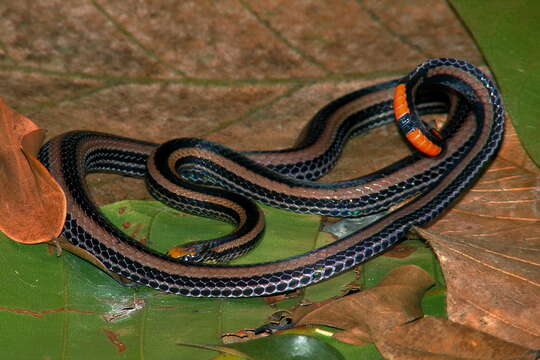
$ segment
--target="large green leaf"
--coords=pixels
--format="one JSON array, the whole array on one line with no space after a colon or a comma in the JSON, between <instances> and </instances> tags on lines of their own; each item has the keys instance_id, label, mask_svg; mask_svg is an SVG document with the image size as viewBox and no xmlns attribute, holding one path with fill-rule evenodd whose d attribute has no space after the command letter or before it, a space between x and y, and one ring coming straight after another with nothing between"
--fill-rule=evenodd
<instances>
[{"instance_id":1,"label":"large green leaf","mask_svg":"<svg viewBox=\"0 0 540 360\"><path fill-rule=\"evenodd\" d=\"M0 244L2 273L0 279L3 289L0 299L0 320L1 326L0 347L16 354L21 358L75 358L80 359L118 356L128 358L210 358L211 351L177 346L176 342L218 343L222 333L245 327L258 327L276 309L261 299L196 299L163 294L146 288L128 288L122 286L88 263L65 252L59 258L45 246L24 246L2 238ZM155 202L119 202L106 207L104 211L125 232L139 239L147 238L150 244L159 249L166 249L182 240L202 239L227 233L232 227L212 220L179 214ZM289 213L283 211L267 210L268 231L261 245L242 261L257 262L291 255L287 247L294 238L293 252L303 252L313 248L318 233L319 217L306 215L295 216L293 222ZM287 236L278 235L283 231Z\"/></svg>"},{"instance_id":2,"label":"large green leaf","mask_svg":"<svg viewBox=\"0 0 540 360\"><path fill-rule=\"evenodd\" d=\"M472 33L492 70L504 96L504 101L522 143L537 165L540 165L540 95L540 48L537 43L540 36L540 27L538 23L538 17L540 13L540 2L533 0L515 0L511 1L503 0L449 0Z\"/></svg>"},{"instance_id":3,"label":"large green leaf","mask_svg":"<svg viewBox=\"0 0 540 360\"><path fill-rule=\"evenodd\" d=\"M329 281L308 288L303 296L271 305L262 299L195 299L164 294L145 288L129 288L121 285L88 263L66 252L58 258L55 247L21 245L3 238L0 244L2 273L0 279L4 290L0 296L0 319L2 326L1 347L19 354L21 358L62 358L93 359L97 356L135 358L208 358L213 356L210 350L186 346L177 346L176 343L219 344L221 333L263 325L269 315L282 308L290 307L302 299L317 300L340 294L341 289L356 278L359 287L371 287L391 268L407 263L415 263L426 268L436 277L438 272L432 254L419 242L407 242L402 245L406 248L407 256L393 256L392 252L375 260L376 264L365 266L360 277L349 271ZM157 249L164 250L183 241L208 238L226 233L232 229L230 225L211 220L178 213L156 202L124 201L104 207L103 211L113 222L127 233ZM319 216L299 215L264 207L268 226L264 239L256 249L236 262L247 263L277 259L304 252L331 241L328 234L319 233ZM337 346L334 339L328 346L334 347L342 354L366 354L374 352L373 346L360 348L345 344ZM444 309L444 297L428 295L424 298L428 302L438 301L437 313ZM314 347L326 346L311 341Z\"/></svg>"}]
</instances>

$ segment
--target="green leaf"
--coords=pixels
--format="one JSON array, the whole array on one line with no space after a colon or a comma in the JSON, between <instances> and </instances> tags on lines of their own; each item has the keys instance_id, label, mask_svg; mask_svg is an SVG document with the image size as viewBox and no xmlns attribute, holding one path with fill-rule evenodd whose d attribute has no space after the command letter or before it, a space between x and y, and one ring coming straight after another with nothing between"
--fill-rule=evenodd
<instances>
[{"instance_id":1,"label":"green leaf","mask_svg":"<svg viewBox=\"0 0 540 360\"><path fill-rule=\"evenodd\" d=\"M311 327L307 327L293 328L294 329L284 331L280 334L293 334L293 333L306 335L314 337L320 341L324 342L339 351L339 353L347 359L378 360L382 360L383 358L377 350L375 345L371 344L362 346L358 346L345 343L336 339L333 334L340 331L326 326L317 326Z\"/></svg>"},{"instance_id":2,"label":"green leaf","mask_svg":"<svg viewBox=\"0 0 540 360\"><path fill-rule=\"evenodd\" d=\"M112 358L210 358L212 351L175 345L178 341L192 343L219 343L222 333L246 327L258 327L280 307L270 306L262 299L209 299L189 298L160 293L148 288L130 288L122 286L92 265L66 252L59 257L45 245L28 246L15 243L2 236L0 243L0 282L3 288L0 298L0 321L2 328L0 347L14 353L20 358L75 358L79 359ZM107 206L103 210L115 224L128 234L147 242L156 249L164 250L181 242L214 237L229 232L232 227L217 221L181 214L156 202L124 201ZM312 249L318 234L319 216L296 215L283 211L265 208L268 229L262 243L242 261L257 262L275 259L291 255L287 247L294 243L292 252L299 253Z\"/></svg>"},{"instance_id":3,"label":"green leaf","mask_svg":"<svg viewBox=\"0 0 540 360\"><path fill-rule=\"evenodd\" d=\"M339 360L346 359L335 348L313 337L303 335L285 334L266 337L244 342L227 345L219 348L232 348L244 354L247 359L268 360L281 359L286 360L290 359L299 360Z\"/></svg>"},{"instance_id":4,"label":"green leaf","mask_svg":"<svg viewBox=\"0 0 540 360\"><path fill-rule=\"evenodd\" d=\"M215 350L223 353L219 356L213 358L214 360L223 359L242 359L246 358L265 359L268 352L275 348L280 348L279 352L274 354L275 358L289 359L290 358L299 359L310 358L315 351L323 353L326 356L334 356L335 349L340 357L336 358L374 360L382 360L383 358L373 344L358 346L345 343L336 339L333 335L336 331L336 329L324 326L305 326L282 331L277 335L267 337L259 338L244 342L225 345L189 345L192 346ZM303 336L310 338L309 343L310 350L304 354L298 354L297 349L291 346L291 338L284 335L295 336ZM329 355L326 351L328 347L332 349ZM326 347L320 344L326 344Z\"/></svg>"},{"instance_id":5,"label":"green leaf","mask_svg":"<svg viewBox=\"0 0 540 360\"><path fill-rule=\"evenodd\" d=\"M219 299L189 298L160 293L144 287L130 288L121 285L90 264L66 252L57 257L54 248L43 245L28 246L3 239L0 243L0 280L4 290L0 296L0 322L5 330L0 338L0 347L10 350L24 358L40 358L48 356L52 358L72 357L93 359L97 356L135 358L208 358L212 356L212 350L175 345L179 343L218 344L223 333L261 326L272 313L293 306L303 299L319 300L340 294L340 290L353 280L362 288L371 287L392 268L407 263L414 263L423 267L442 282L434 255L420 242L405 242L398 251L409 251L406 257L385 255L376 258L363 265L360 276L350 271L304 290L305 295L270 305L262 298L240 299ZM179 213L156 202L134 201L123 201L103 207L103 212L120 228L128 234L156 249L163 251L182 242L209 238L228 233L233 226L212 220ZM264 207L267 223L266 235L256 249L234 263L251 263L278 259L307 251L333 240L328 234L319 232L320 217L316 216L300 215ZM342 343L332 338L325 344L348 358L368 354L376 352L372 345L357 347ZM426 312L439 315L444 312L444 291L440 287L438 297L425 296L436 310ZM34 346L29 346L20 339L31 339Z\"/></svg>"},{"instance_id":6,"label":"green leaf","mask_svg":"<svg viewBox=\"0 0 540 360\"><path fill-rule=\"evenodd\" d=\"M533 160L540 166L540 100L540 48L537 43L540 36L540 28L538 24L538 14L540 14L540 2L532 0L516 0L512 1L502 0L449 0L463 20L476 40L494 74L503 94L504 102L521 141L526 150Z\"/></svg>"}]
</instances>

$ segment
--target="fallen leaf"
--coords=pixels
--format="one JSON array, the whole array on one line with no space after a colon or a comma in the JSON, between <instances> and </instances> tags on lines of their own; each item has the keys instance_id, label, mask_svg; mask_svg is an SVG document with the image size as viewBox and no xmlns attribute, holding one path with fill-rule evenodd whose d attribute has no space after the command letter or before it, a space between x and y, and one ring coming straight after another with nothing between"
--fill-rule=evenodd
<instances>
[{"instance_id":1,"label":"fallen leaf","mask_svg":"<svg viewBox=\"0 0 540 360\"><path fill-rule=\"evenodd\" d=\"M509 343L492 336L444 319L432 317L425 317L416 321L398 326L389 328L377 333L371 333L378 349L385 359L391 360L395 359L404 360L439 360L484 359L495 360L510 359L514 360L523 359L535 359L535 352L514 344Z\"/></svg>"},{"instance_id":2,"label":"fallen leaf","mask_svg":"<svg viewBox=\"0 0 540 360\"><path fill-rule=\"evenodd\" d=\"M0 230L12 239L18 242L29 244L39 243L49 241L60 234L65 220L66 212L66 201L63 191L41 163L37 160L36 155L44 136L43 131L36 126L31 120L17 113L6 105L4 101L0 98L0 131L3 140L0 144L0 215Z\"/></svg>"},{"instance_id":3,"label":"fallen leaf","mask_svg":"<svg viewBox=\"0 0 540 360\"><path fill-rule=\"evenodd\" d=\"M534 353L521 346L516 345L487 334L444 319L424 317L420 307L420 301L424 292L433 284L429 275L418 267L411 265L398 268L385 277L377 287L332 301L328 301L321 305L313 304L314 310L305 315L298 321L296 325L322 324L347 330L335 334L334 337L349 344L364 345L373 342L384 357L390 359L533 359Z\"/></svg>"},{"instance_id":4,"label":"fallen leaf","mask_svg":"<svg viewBox=\"0 0 540 360\"><path fill-rule=\"evenodd\" d=\"M312 304L314 310L304 315L297 321L296 325L322 324L346 330L334 334L334 338L353 345L362 346L373 342L386 359L528 359L534 359L534 352L522 346L516 345L487 334L444 319L423 316L420 304L423 293L434 284L429 274L417 266L405 265L392 271L375 287L359 293L319 304Z\"/></svg>"},{"instance_id":5,"label":"fallen leaf","mask_svg":"<svg viewBox=\"0 0 540 360\"><path fill-rule=\"evenodd\" d=\"M358 327L353 327L353 328L340 332L334 334L335 338L341 341L352 345L361 346L367 345L372 343L371 337L369 333L362 328Z\"/></svg>"},{"instance_id":6,"label":"fallen leaf","mask_svg":"<svg viewBox=\"0 0 540 360\"><path fill-rule=\"evenodd\" d=\"M430 275L419 267L412 265L405 265L391 271L376 287L331 301L327 302L322 306L314 305L314 310L305 315L296 322L296 326L312 324L326 325L337 328L346 329L358 328L356 331L362 331L367 333L369 328L385 328L408 322L423 316L420 304L423 293L435 283Z\"/></svg>"},{"instance_id":7,"label":"fallen leaf","mask_svg":"<svg viewBox=\"0 0 540 360\"><path fill-rule=\"evenodd\" d=\"M475 238L462 238L440 235L418 228L419 233L429 241L438 255L446 278L448 295L449 318L460 323L467 324L505 339L532 348L540 348L540 266L538 255L533 261L531 253L539 255L540 247L527 249L526 244L515 241L512 247L508 241L494 237L491 241Z\"/></svg>"},{"instance_id":8,"label":"fallen leaf","mask_svg":"<svg viewBox=\"0 0 540 360\"><path fill-rule=\"evenodd\" d=\"M538 185L540 180L540 171L527 156L521 147L512 126L508 124L504 143L499 155L476 185L461 199L459 203L440 220L425 230L418 229L421 235L429 240L440 260L448 288L447 302L449 319L491 334L514 343L531 348L540 348L540 268L540 220L539 216L540 202Z\"/></svg>"}]
</instances>

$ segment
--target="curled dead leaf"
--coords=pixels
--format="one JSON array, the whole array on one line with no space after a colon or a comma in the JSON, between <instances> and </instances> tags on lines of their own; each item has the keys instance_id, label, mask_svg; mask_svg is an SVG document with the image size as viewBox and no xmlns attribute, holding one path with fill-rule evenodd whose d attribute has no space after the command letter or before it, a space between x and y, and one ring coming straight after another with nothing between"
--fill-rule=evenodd
<instances>
[{"instance_id":1,"label":"curled dead leaf","mask_svg":"<svg viewBox=\"0 0 540 360\"><path fill-rule=\"evenodd\" d=\"M37 160L36 155L44 136L43 131L36 126L31 120L17 113L6 105L4 101L0 98L0 132L2 136L0 147L0 230L13 240L23 243L30 244L49 241L60 234L65 220L66 212L66 201L64 193L43 165Z\"/></svg>"}]
</instances>

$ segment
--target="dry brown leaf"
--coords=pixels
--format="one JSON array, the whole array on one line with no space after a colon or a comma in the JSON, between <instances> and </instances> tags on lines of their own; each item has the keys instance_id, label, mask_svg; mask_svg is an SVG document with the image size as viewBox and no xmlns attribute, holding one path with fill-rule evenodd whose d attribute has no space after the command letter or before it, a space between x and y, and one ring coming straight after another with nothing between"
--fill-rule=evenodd
<instances>
[{"instance_id":1,"label":"dry brown leaf","mask_svg":"<svg viewBox=\"0 0 540 360\"><path fill-rule=\"evenodd\" d=\"M375 344L385 359L413 360L447 360L478 359L500 360L505 359L535 359L535 352L514 344L509 343L487 334L472 329L445 319L430 317L426 317L411 323L385 329L381 332L372 333Z\"/></svg>"},{"instance_id":2,"label":"dry brown leaf","mask_svg":"<svg viewBox=\"0 0 540 360\"><path fill-rule=\"evenodd\" d=\"M294 307L290 312L290 316L292 324L296 324L307 315L315 310L335 301L341 297L337 296L337 297L330 298L322 301L314 302L302 302Z\"/></svg>"},{"instance_id":3,"label":"dry brown leaf","mask_svg":"<svg viewBox=\"0 0 540 360\"><path fill-rule=\"evenodd\" d=\"M372 343L371 337L369 333L365 329L358 327L353 327L353 328L340 332L334 333L334 338L346 343L353 345L360 346L366 345Z\"/></svg>"},{"instance_id":4,"label":"dry brown leaf","mask_svg":"<svg viewBox=\"0 0 540 360\"><path fill-rule=\"evenodd\" d=\"M499 155L476 185L463 197L459 203L440 220L425 231L419 230L432 244L441 262L448 288L448 313L450 319L509 341L532 348L540 348L540 201L539 192L540 171L529 159L521 147L512 127L508 125L504 144Z\"/></svg>"},{"instance_id":5,"label":"dry brown leaf","mask_svg":"<svg viewBox=\"0 0 540 360\"><path fill-rule=\"evenodd\" d=\"M460 323L469 324L505 339L532 348L540 348L540 264L538 260L534 261L527 252L539 252L540 248L532 249L516 240L511 247L508 241L494 237L491 242L476 238L461 238L441 235L418 229L419 233L429 241L438 255L447 282L449 315L450 319Z\"/></svg>"},{"instance_id":6,"label":"dry brown leaf","mask_svg":"<svg viewBox=\"0 0 540 360\"><path fill-rule=\"evenodd\" d=\"M429 274L417 266L411 265L406 265L395 269L386 276L376 287L331 301L322 306L318 307L298 320L297 325L319 324L344 329L356 328L356 331L367 333L370 328L380 329L402 324L420 317L423 315L420 305L420 301L425 291L435 283Z\"/></svg>"},{"instance_id":7,"label":"dry brown leaf","mask_svg":"<svg viewBox=\"0 0 540 360\"><path fill-rule=\"evenodd\" d=\"M48 241L59 235L64 224L66 212L66 201L63 191L41 163L37 160L36 155L44 136L43 131L36 126L31 120L17 113L6 105L4 101L0 98L0 131L2 138L0 153L0 215L0 230L12 239L18 242L29 244L44 242Z\"/></svg>"}]
</instances>

